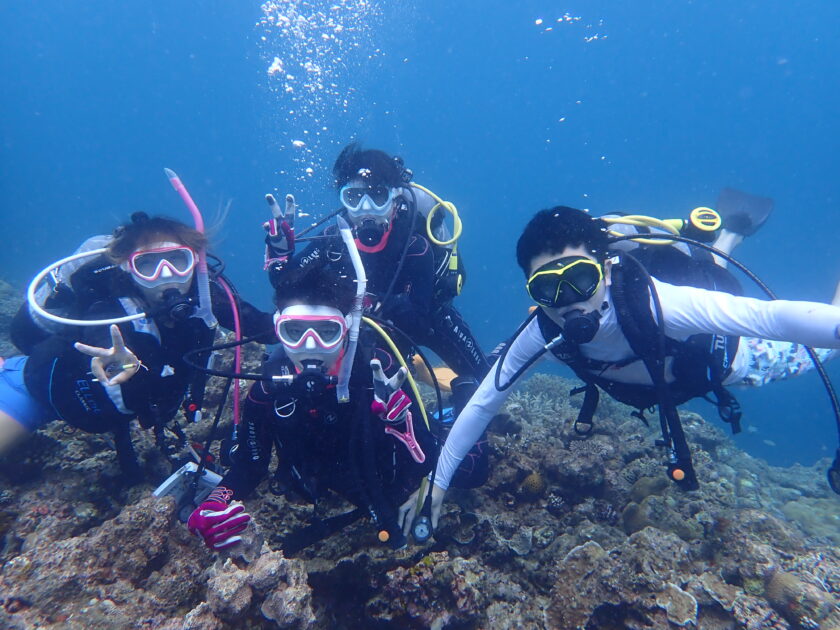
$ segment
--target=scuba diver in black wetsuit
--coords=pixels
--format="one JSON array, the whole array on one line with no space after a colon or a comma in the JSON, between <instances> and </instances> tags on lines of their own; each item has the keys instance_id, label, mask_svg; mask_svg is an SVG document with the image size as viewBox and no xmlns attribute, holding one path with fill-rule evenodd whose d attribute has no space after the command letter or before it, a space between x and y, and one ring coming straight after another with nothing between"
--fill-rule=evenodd
<instances>
[{"instance_id":1,"label":"scuba diver in black wetsuit","mask_svg":"<svg viewBox=\"0 0 840 630\"><path fill-rule=\"evenodd\" d=\"M0 372L0 448L7 450L15 441L57 417L86 432L113 432L119 462L127 480L136 481L142 476L130 438L130 421L136 417L143 428L154 428L160 443L164 427L173 420L182 404L189 418L200 414L205 376L185 364L182 357L188 351L212 345L218 318L224 327L234 329L238 324L265 343L275 343L271 316L238 299L221 276L209 279L204 254L207 241L203 232L174 220L135 213L128 224L118 228L113 235L90 238L77 255L47 268L30 288L30 301L20 309L12 325L12 341L27 355L8 358ZM51 275L55 286L36 287L41 277ZM240 320L236 323L228 297L236 306Z\"/></svg>"},{"instance_id":2,"label":"scuba diver in black wetsuit","mask_svg":"<svg viewBox=\"0 0 840 630\"><path fill-rule=\"evenodd\" d=\"M250 518L239 503L228 504L233 499L243 499L267 476L273 449L279 458L275 481L314 504L316 521L319 501L331 490L358 507L344 516L348 522L369 514L379 532L379 540L400 548L406 541L397 525L397 508L430 470L437 458L437 442L429 427L422 405L402 388L407 372L369 324L359 330L361 295L355 312L353 282L313 266L300 270L292 282L280 281L277 286L275 330L282 345L263 365L264 379L253 384L244 405L243 419L230 455L231 467L218 486L190 517L187 526L215 551L235 544ZM324 536L315 529L284 542L284 552L288 555Z\"/></svg>"},{"instance_id":3,"label":"scuba diver in black wetsuit","mask_svg":"<svg viewBox=\"0 0 840 630\"><path fill-rule=\"evenodd\" d=\"M464 273L456 243L461 228L456 209L426 189L410 182L412 175L399 160L377 150L364 150L352 143L342 151L333 168L342 208L340 212L350 224L368 277L367 314L390 323L409 337L410 341L398 334L395 339L403 352L410 353L414 344L432 349L461 379L454 385L474 388L490 367L477 341L451 300L460 293ZM312 264L324 265L337 276L352 275L352 269L346 249L336 230L331 227L312 239L302 251L294 251L293 210L283 213L269 195L269 203L275 210L275 219L265 225L268 231L266 263L272 283L276 286L285 275ZM450 237L439 209L452 213L455 234Z\"/></svg>"}]
</instances>

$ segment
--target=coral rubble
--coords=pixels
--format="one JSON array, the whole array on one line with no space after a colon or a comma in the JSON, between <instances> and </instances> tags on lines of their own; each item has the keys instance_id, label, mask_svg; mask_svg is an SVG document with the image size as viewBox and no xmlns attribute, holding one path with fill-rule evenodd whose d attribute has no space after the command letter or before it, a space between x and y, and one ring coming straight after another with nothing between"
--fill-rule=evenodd
<instances>
[{"instance_id":1,"label":"coral rubble","mask_svg":"<svg viewBox=\"0 0 840 630\"><path fill-rule=\"evenodd\" d=\"M371 523L360 521L289 559L278 549L285 534L309 523L312 508L266 482L246 505L256 521L246 546L227 554L211 554L179 523L172 499L152 499L150 489L169 474L169 465L147 433L136 430L134 437L148 483L126 488L107 437L83 434L54 422L0 464L0 627L61 629L78 627L225 630L240 628L523 628L611 630L699 628L705 630L840 629L840 552L835 550L840 504L820 480L822 467L777 469L740 451L719 428L688 411L683 416L701 485L698 491L682 492L665 480L656 431L628 415L628 409L604 400L597 415L593 435L583 440L572 427L580 400L567 396L573 382L538 374L524 383L492 427L493 473L485 487L471 491L450 491L436 536L428 545L396 551L378 543ZM210 418L187 428L191 440L203 441L211 427ZM326 516L348 509L337 499L322 507ZM216 385L207 397L219 400Z\"/></svg>"}]
</instances>

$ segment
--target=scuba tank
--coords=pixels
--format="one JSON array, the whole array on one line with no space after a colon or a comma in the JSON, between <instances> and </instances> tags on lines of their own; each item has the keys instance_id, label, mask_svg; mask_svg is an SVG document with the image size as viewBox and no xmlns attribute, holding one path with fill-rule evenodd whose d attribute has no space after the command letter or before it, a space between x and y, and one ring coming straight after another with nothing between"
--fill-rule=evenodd
<instances>
[{"instance_id":1,"label":"scuba tank","mask_svg":"<svg viewBox=\"0 0 840 630\"><path fill-rule=\"evenodd\" d=\"M460 294L465 280L465 271L456 245L461 233L461 221L453 203L445 201L429 189L415 183L407 183L402 189L402 195L416 211L423 221L424 228L418 231L429 240L434 253L435 267L435 290L439 301L447 301ZM437 213L442 209L451 214L454 222L454 234L442 216Z\"/></svg>"}]
</instances>

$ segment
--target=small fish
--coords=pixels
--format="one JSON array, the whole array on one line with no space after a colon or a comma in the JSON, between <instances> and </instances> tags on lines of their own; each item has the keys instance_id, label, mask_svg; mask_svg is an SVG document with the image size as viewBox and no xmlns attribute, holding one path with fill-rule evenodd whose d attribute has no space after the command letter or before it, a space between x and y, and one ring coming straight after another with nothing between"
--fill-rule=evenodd
<instances>
[{"instance_id":1,"label":"small fish","mask_svg":"<svg viewBox=\"0 0 840 630\"><path fill-rule=\"evenodd\" d=\"M746 428L747 432L750 433L756 433L758 432L758 428L756 426L752 425L748 425Z\"/></svg>"},{"instance_id":2,"label":"small fish","mask_svg":"<svg viewBox=\"0 0 840 630\"><path fill-rule=\"evenodd\" d=\"M767 439L766 439L762 441L765 445L772 447L776 447L777 445L774 441Z\"/></svg>"}]
</instances>

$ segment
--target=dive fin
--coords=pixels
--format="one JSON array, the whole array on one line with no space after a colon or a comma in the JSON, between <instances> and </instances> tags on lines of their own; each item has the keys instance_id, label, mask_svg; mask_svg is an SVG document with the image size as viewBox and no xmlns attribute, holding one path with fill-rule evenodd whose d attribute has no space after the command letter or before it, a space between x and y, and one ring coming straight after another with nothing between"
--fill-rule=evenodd
<instances>
[{"instance_id":1,"label":"dive fin","mask_svg":"<svg viewBox=\"0 0 840 630\"><path fill-rule=\"evenodd\" d=\"M760 197L730 188L724 188L720 193L715 210L719 213L723 221L722 227L727 230L745 236L751 236L764 224L769 217L775 204L771 198Z\"/></svg>"},{"instance_id":2,"label":"dive fin","mask_svg":"<svg viewBox=\"0 0 840 630\"><path fill-rule=\"evenodd\" d=\"M441 366L433 368L434 374L434 379L420 356L415 354L413 364L417 376L420 381L434 388L434 382L436 378L439 387L442 392L451 392L451 381L457 377L457 374L449 368Z\"/></svg>"}]
</instances>

